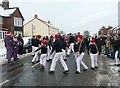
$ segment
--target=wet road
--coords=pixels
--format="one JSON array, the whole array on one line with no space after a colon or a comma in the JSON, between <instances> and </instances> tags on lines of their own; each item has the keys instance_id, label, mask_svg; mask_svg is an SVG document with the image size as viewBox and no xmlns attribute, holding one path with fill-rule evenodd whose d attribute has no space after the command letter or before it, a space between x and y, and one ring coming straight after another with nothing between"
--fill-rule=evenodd
<instances>
[{"instance_id":1,"label":"wet road","mask_svg":"<svg viewBox=\"0 0 120 88\"><path fill-rule=\"evenodd\" d=\"M10 64L12 65L7 64L3 65L2 68L2 72L0 72L0 79L2 79L2 83L1 81L0 86L2 85L3 86L120 86L120 76L118 71L119 67L111 66L109 65L112 64L113 64L114 60L110 60L102 56L99 56L98 59L98 66L99 68L94 70L94 71L90 69L91 68L90 61L90 57L86 54L84 58L84 61L89 68L87 71L84 72L82 66L81 67L81 73L79 74L75 74L76 68L75 64L75 60L73 54L70 54L72 55L68 58L67 59L66 63L68 64L69 70L69 74L66 75L62 73L63 71L63 69L60 63L58 62L56 67L55 74L49 74L49 70L51 63L49 62L47 62L45 71L41 71L40 69L40 65L38 64L37 64L33 66L31 62L32 58L32 56L27 56L14 63Z\"/></svg>"}]
</instances>

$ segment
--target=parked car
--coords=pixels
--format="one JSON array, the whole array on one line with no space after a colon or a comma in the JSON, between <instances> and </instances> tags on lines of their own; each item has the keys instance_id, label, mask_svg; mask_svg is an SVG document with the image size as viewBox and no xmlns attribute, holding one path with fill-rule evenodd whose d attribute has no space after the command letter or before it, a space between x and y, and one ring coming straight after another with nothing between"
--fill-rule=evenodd
<instances>
[{"instance_id":1,"label":"parked car","mask_svg":"<svg viewBox=\"0 0 120 88\"><path fill-rule=\"evenodd\" d=\"M31 43L32 38L28 38L27 40L26 38L22 40L26 41L24 43L23 49L23 53L28 53L32 52L32 41Z\"/></svg>"}]
</instances>

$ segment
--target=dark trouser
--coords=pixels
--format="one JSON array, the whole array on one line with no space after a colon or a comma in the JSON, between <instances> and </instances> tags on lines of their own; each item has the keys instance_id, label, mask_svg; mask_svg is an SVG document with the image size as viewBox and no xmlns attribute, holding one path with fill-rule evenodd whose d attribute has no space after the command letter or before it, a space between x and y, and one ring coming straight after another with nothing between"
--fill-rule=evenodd
<instances>
[{"instance_id":1,"label":"dark trouser","mask_svg":"<svg viewBox=\"0 0 120 88\"><path fill-rule=\"evenodd\" d=\"M102 50L100 45L99 47L98 45L99 56L101 54L101 50Z\"/></svg>"},{"instance_id":2,"label":"dark trouser","mask_svg":"<svg viewBox=\"0 0 120 88\"><path fill-rule=\"evenodd\" d=\"M14 51L13 55L14 61L17 59L18 49L18 47L17 47L13 49L15 50Z\"/></svg>"},{"instance_id":3,"label":"dark trouser","mask_svg":"<svg viewBox=\"0 0 120 88\"><path fill-rule=\"evenodd\" d=\"M7 48L7 56L8 62L11 62L11 60L13 52L13 48L11 46L8 50Z\"/></svg>"},{"instance_id":4,"label":"dark trouser","mask_svg":"<svg viewBox=\"0 0 120 88\"><path fill-rule=\"evenodd\" d=\"M21 55L23 54L23 45L22 45L20 46L19 47L19 51L18 49L19 55Z\"/></svg>"},{"instance_id":5,"label":"dark trouser","mask_svg":"<svg viewBox=\"0 0 120 88\"><path fill-rule=\"evenodd\" d=\"M110 57L111 59L115 59L115 52L114 51L110 51Z\"/></svg>"},{"instance_id":6,"label":"dark trouser","mask_svg":"<svg viewBox=\"0 0 120 88\"><path fill-rule=\"evenodd\" d=\"M108 47L106 47L106 53L107 57L111 57L109 56L110 52L110 51Z\"/></svg>"}]
</instances>

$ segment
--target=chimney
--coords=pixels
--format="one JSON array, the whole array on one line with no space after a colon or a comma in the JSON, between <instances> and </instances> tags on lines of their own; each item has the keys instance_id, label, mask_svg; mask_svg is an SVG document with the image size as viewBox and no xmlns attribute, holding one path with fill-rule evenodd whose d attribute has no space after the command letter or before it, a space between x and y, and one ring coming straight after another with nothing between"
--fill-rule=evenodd
<instances>
[{"instance_id":1,"label":"chimney","mask_svg":"<svg viewBox=\"0 0 120 88\"><path fill-rule=\"evenodd\" d=\"M50 25L50 20L48 22Z\"/></svg>"},{"instance_id":2,"label":"chimney","mask_svg":"<svg viewBox=\"0 0 120 88\"><path fill-rule=\"evenodd\" d=\"M7 0L3 0L2 2L2 6L4 9L8 9L9 7L9 1Z\"/></svg>"},{"instance_id":3,"label":"chimney","mask_svg":"<svg viewBox=\"0 0 120 88\"><path fill-rule=\"evenodd\" d=\"M37 14L35 14L35 18L38 18Z\"/></svg>"}]
</instances>

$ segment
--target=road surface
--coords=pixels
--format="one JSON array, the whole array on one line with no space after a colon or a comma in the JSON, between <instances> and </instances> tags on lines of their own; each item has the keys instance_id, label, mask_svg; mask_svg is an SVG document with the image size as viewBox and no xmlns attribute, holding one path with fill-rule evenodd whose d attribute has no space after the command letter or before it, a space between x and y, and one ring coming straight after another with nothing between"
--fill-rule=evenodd
<instances>
[{"instance_id":1,"label":"road surface","mask_svg":"<svg viewBox=\"0 0 120 88\"><path fill-rule=\"evenodd\" d=\"M47 62L45 71L41 71L40 69L40 65L38 63L33 66L31 62L32 58L32 56L25 56L25 57L20 59L20 60L16 62L11 64L12 65L6 64L2 65L2 72L0 72L0 79L2 79L0 86L118 86L119 88L120 84L120 72L117 71L120 70L120 67L114 66L114 60L109 59L104 56L98 56L98 68L94 70L91 70L90 59L89 55L86 54L83 59L86 64L89 68L86 72L82 71L83 69L82 65L81 68L81 73L79 74L75 74L76 70L75 58L74 57L72 53L69 58L68 56L67 59L66 63L68 64L69 70L69 74L66 74L68 75L62 73L63 71L63 69L60 63L58 62L56 67L55 74L49 74L49 70L51 63L49 62Z\"/></svg>"}]
</instances>

